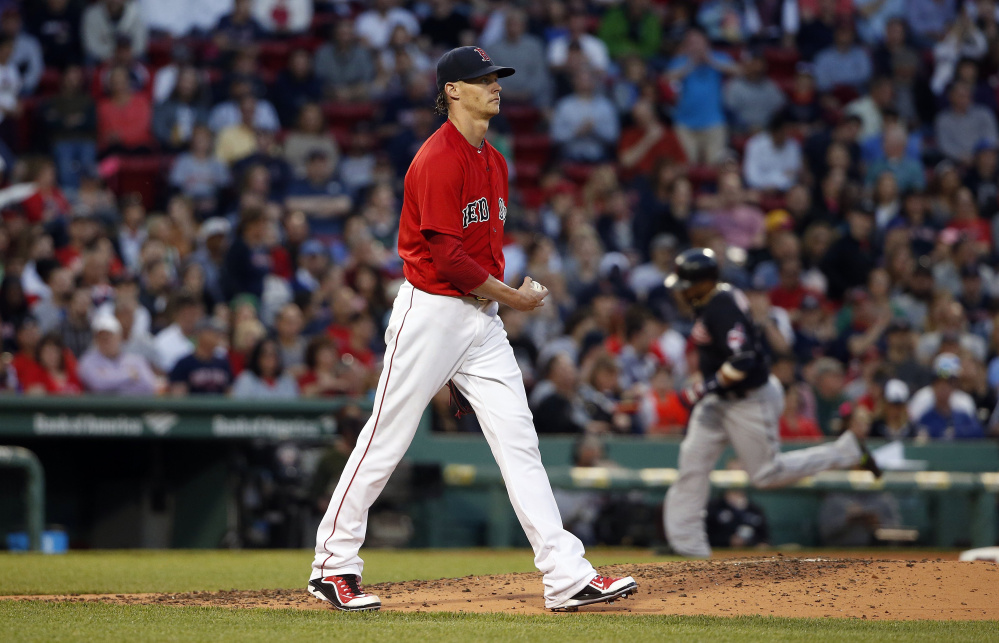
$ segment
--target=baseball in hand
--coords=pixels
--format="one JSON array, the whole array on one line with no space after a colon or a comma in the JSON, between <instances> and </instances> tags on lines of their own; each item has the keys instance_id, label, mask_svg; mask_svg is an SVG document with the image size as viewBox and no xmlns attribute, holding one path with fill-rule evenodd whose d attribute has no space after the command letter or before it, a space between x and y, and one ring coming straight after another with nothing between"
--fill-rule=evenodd
<instances>
[{"instance_id":1,"label":"baseball in hand","mask_svg":"<svg viewBox=\"0 0 999 643\"><path fill-rule=\"evenodd\" d=\"M532 281L531 286L533 290L538 291L543 291L545 288L541 283L536 281Z\"/></svg>"}]
</instances>

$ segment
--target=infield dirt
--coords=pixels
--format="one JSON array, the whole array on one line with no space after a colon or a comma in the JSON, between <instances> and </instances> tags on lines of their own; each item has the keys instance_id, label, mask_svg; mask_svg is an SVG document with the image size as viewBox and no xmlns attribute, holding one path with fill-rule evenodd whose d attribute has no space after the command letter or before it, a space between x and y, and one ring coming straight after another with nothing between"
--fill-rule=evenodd
<instances>
[{"instance_id":1,"label":"infield dirt","mask_svg":"<svg viewBox=\"0 0 999 643\"><path fill-rule=\"evenodd\" d=\"M829 617L883 620L999 620L999 566L991 562L960 562L942 559L916 559L799 558L778 556L601 567L600 573L611 576L632 575L640 585L635 595L615 603L581 608L579 613L710 615L720 616L767 615L782 617ZM382 598L383 610L410 612L454 612L540 614L571 618L571 614L553 614L543 608L541 575L533 573L499 575L386 583L365 587ZM162 594L123 594L8 597L21 600L290 609L332 609L302 589L248 590Z\"/></svg>"}]
</instances>

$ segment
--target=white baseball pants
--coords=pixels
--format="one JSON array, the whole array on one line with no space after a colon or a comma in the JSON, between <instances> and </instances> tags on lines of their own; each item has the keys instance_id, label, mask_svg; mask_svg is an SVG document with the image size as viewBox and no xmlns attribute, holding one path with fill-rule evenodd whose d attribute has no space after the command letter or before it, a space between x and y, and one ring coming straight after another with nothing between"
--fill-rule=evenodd
<instances>
[{"instance_id":1,"label":"white baseball pants","mask_svg":"<svg viewBox=\"0 0 999 643\"><path fill-rule=\"evenodd\" d=\"M412 441L419 422L432 397L452 378L474 409L486 439L499 466L514 509L535 553L535 564L544 575L546 606L551 607L576 594L596 573L585 557L582 542L564 529L538 447L538 440L520 372L498 313L498 303L428 294L405 282L395 301L386 334L385 361L375 395L374 408L344 469L317 534L316 554L310 578L347 574L362 575L363 562L358 553L365 537L368 512Z\"/></svg>"},{"instance_id":2,"label":"white baseball pants","mask_svg":"<svg viewBox=\"0 0 999 643\"><path fill-rule=\"evenodd\" d=\"M689 422L687 434L680 447L678 480L669 488L665 498L664 515L666 535L673 550L680 555L694 557L709 557L711 552L705 526L706 507L710 496L709 475L726 446L731 443L752 484L759 488L781 487L824 470L852 467L860 461L862 454L857 438L852 432L846 431L834 442L784 453L780 452L779 419L784 407L783 391L777 378L771 375L768 382L742 399L726 400L715 394L706 395L694 409Z\"/></svg>"}]
</instances>

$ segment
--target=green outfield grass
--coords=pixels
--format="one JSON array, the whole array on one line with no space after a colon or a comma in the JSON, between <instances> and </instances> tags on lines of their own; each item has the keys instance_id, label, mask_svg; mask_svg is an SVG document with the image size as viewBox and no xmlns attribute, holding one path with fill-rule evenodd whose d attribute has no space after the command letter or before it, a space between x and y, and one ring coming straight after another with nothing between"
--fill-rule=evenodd
<instances>
[{"instance_id":1,"label":"green outfield grass","mask_svg":"<svg viewBox=\"0 0 999 643\"><path fill-rule=\"evenodd\" d=\"M434 641L517 641L572 642L617 641L640 643L647 641L844 641L996 641L999 628L998 622L877 622L836 619L790 619L766 617L737 618L579 614L524 616L493 614L411 614L399 613L343 614L328 610L241 609L205 607L132 606L86 603L0 602L0 641L340 641ZM201 590L301 587L307 577L311 551L127 551L119 552L74 552L61 556L0 554L0 595L86 593L175 592ZM534 570L528 550L371 551L366 551L366 583ZM587 555L596 566L667 560L644 550L596 549Z\"/></svg>"},{"instance_id":2,"label":"green outfield grass","mask_svg":"<svg viewBox=\"0 0 999 643\"><path fill-rule=\"evenodd\" d=\"M51 604L0 602L0 640L9 641L281 641L348 641L352 643L398 641L468 642L487 641L571 641L575 642L618 641L637 643L648 641L728 641L739 643L750 641L820 641L824 643L875 641L885 643L896 641L995 641L997 624L978 622L881 622L809 619L685 617L665 616L645 617L575 614L560 616L531 616L379 613L369 614L342 614L329 611L261 610L237 610L222 608L187 608L93 604Z\"/></svg>"}]
</instances>

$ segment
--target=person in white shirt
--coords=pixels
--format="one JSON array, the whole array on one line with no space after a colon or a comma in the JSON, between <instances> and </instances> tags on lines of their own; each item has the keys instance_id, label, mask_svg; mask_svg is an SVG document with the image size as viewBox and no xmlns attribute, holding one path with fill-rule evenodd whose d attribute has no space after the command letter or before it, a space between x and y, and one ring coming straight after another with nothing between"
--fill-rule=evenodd
<instances>
[{"instance_id":1,"label":"person in white shirt","mask_svg":"<svg viewBox=\"0 0 999 643\"><path fill-rule=\"evenodd\" d=\"M372 8L360 14L355 23L355 34L370 48L379 50L387 46L394 30L398 26L402 26L413 36L417 36L420 31L419 21L411 12L398 6L398 0L375 0Z\"/></svg>"},{"instance_id":2,"label":"person in white shirt","mask_svg":"<svg viewBox=\"0 0 999 643\"><path fill-rule=\"evenodd\" d=\"M152 395L156 393L158 386L157 378L145 358L140 355L122 351L122 326L113 315L105 313L96 316L92 324L92 328L94 336L92 345L81 357L78 367L78 373L81 381L90 392L120 395Z\"/></svg>"},{"instance_id":3,"label":"person in white shirt","mask_svg":"<svg viewBox=\"0 0 999 643\"><path fill-rule=\"evenodd\" d=\"M197 325L204 315L204 308L200 300L189 294L183 293L174 300L173 323L158 333L153 340L157 356L156 366L161 372L169 373L180 359L192 353L194 349L193 339Z\"/></svg>"},{"instance_id":4,"label":"person in white shirt","mask_svg":"<svg viewBox=\"0 0 999 643\"><path fill-rule=\"evenodd\" d=\"M252 8L252 15L262 27L269 32L277 34L295 34L305 32L311 25L314 10L312 0L254 0Z\"/></svg>"},{"instance_id":5,"label":"person in white shirt","mask_svg":"<svg viewBox=\"0 0 999 643\"><path fill-rule=\"evenodd\" d=\"M744 153L743 172L747 186L758 189L787 190L796 183L803 168L803 162L800 144L791 135L791 124L783 114L778 114L772 121L767 131L760 132L749 139Z\"/></svg>"},{"instance_id":6,"label":"person in white shirt","mask_svg":"<svg viewBox=\"0 0 999 643\"><path fill-rule=\"evenodd\" d=\"M578 162L598 162L608 158L619 137L619 123L616 110L612 102L606 97L596 93L595 81L591 72L585 69L577 72L573 77L574 92L556 102L551 124L551 136L563 159Z\"/></svg>"},{"instance_id":7,"label":"person in white shirt","mask_svg":"<svg viewBox=\"0 0 999 643\"><path fill-rule=\"evenodd\" d=\"M596 36L587 33L588 17L584 14L575 14L569 18L569 33L555 39L549 44L547 53L548 63L550 67L557 70L565 66L568 60L569 49L572 42L578 42L589 66L602 74L607 71L610 64L610 58L606 44Z\"/></svg>"},{"instance_id":8,"label":"person in white shirt","mask_svg":"<svg viewBox=\"0 0 999 643\"><path fill-rule=\"evenodd\" d=\"M21 92L22 84L21 76L13 61L14 39L6 36L0 36L0 122L4 121L8 115L15 116L19 113L20 109L19 97Z\"/></svg>"}]
</instances>

